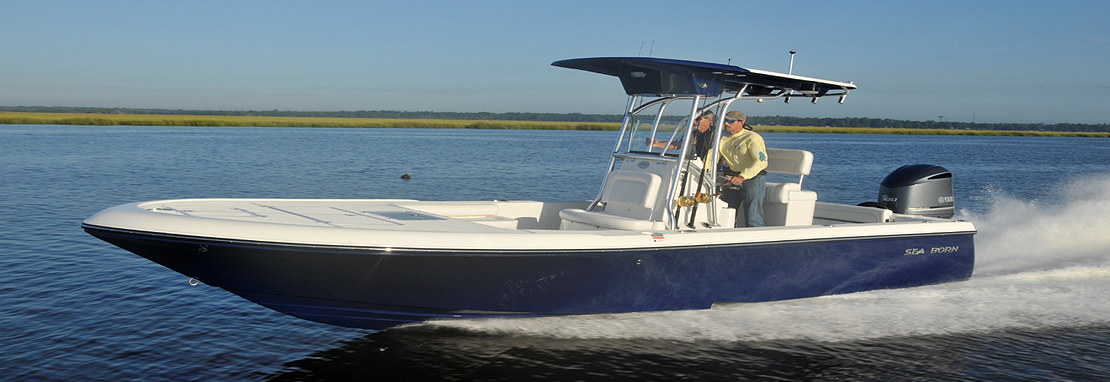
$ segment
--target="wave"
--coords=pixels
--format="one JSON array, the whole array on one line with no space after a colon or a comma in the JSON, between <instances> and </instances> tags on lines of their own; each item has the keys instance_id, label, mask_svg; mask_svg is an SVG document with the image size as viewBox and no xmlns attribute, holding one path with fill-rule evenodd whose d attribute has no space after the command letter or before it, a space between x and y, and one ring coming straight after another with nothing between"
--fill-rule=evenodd
<instances>
[{"instance_id":1,"label":"wave","mask_svg":"<svg viewBox=\"0 0 1110 382\"><path fill-rule=\"evenodd\" d=\"M1110 234L1110 196L1103 190L1110 189L1110 177L1078 180L1062 186L1059 205L1042 205L1034 200L1018 200L999 190L990 191L990 209L977 215L962 210L958 218L974 222L980 233L976 236L977 262L973 277L966 282L754 304L720 304L708 310L534 318L449 321L427 324L495 334L538 336L560 338L645 339L681 341L762 341L796 339L836 342L900 336L940 335L1013 329L1087 325L1110 322L1110 304L1105 301L1110 292Z\"/></svg>"},{"instance_id":2,"label":"wave","mask_svg":"<svg viewBox=\"0 0 1110 382\"><path fill-rule=\"evenodd\" d=\"M982 215L969 214L960 217L975 223L980 233L976 236L977 248L977 263L975 275L987 277L995 275L1056 269L1085 264L1107 264L1110 252L1110 218L1110 195L1106 191L1110 186L1110 176L1070 182L1056 190L1062 201L1054 205L1042 205L1035 200L1030 201L1016 199L999 190L992 190L992 207Z\"/></svg>"}]
</instances>

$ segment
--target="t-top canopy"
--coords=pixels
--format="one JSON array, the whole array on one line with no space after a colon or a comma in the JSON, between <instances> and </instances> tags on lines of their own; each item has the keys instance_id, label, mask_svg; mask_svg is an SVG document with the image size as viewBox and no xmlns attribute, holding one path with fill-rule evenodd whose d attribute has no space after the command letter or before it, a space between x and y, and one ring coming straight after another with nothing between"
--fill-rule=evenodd
<instances>
[{"instance_id":1,"label":"t-top canopy","mask_svg":"<svg viewBox=\"0 0 1110 382\"><path fill-rule=\"evenodd\" d=\"M670 59L641 57L602 57L561 60L551 64L555 66L582 70L619 77L627 95L699 95L715 97L722 93L743 91L746 95L759 97L798 96L808 97L845 96L849 90L857 87L851 83L838 82L712 63Z\"/></svg>"}]
</instances>

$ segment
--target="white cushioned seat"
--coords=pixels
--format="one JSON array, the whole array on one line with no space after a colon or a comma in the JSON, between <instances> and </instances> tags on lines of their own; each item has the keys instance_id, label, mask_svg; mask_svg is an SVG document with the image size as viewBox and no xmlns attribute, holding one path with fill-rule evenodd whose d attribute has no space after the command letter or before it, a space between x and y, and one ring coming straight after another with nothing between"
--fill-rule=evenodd
<instances>
[{"instance_id":1,"label":"white cushioned seat","mask_svg":"<svg viewBox=\"0 0 1110 382\"><path fill-rule=\"evenodd\" d=\"M656 205L662 183L659 175L648 172L618 170L608 174L601 200L604 209L597 211L587 211L579 209L565 209L560 211L561 229L593 229L600 228L630 230L648 230L657 229L657 223L649 220Z\"/></svg>"},{"instance_id":2,"label":"white cushioned seat","mask_svg":"<svg viewBox=\"0 0 1110 382\"><path fill-rule=\"evenodd\" d=\"M580 209L562 209L559 214L562 221L561 229L603 228L610 229L631 230L638 231L653 230L657 229L657 223L647 220L629 218L610 214L603 212L597 212L587 211Z\"/></svg>"},{"instance_id":3,"label":"white cushioned seat","mask_svg":"<svg viewBox=\"0 0 1110 382\"><path fill-rule=\"evenodd\" d=\"M766 188L765 203L788 203L790 200L790 193L801 191L800 185L796 183L772 183L768 182Z\"/></svg>"},{"instance_id":4,"label":"white cushioned seat","mask_svg":"<svg viewBox=\"0 0 1110 382\"><path fill-rule=\"evenodd\" d=\"M769 226L786 226L809 225L813 224L814 209L817 198L816 192L810 191L803 191L798 183L774 183L768 182L764 202L764 225Z\"/></svg>"}]
</instances>

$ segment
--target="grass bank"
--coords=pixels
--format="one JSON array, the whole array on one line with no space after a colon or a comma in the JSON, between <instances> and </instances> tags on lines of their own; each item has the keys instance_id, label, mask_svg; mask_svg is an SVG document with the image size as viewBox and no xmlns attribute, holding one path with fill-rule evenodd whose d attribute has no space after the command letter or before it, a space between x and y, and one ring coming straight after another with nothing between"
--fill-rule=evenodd
<instances>
[{"instance_id":1,"label":"grass bank","mask_svg":"<svg viewBox=\"0 0 1110 382\"><path fill-rule=\"evenodd\" d=\"M119 114L26 113L17 112L0 112L0 124L109 125L152 126L205 126L222 127L245 126L270 127L326 127L349 128L450 128L560 130L619 130L620 123L588 122L499 121L419 119L337 118L303 117L225 116ZM757 131L766 132L799 133L880 134L921 135L1029 136L1064 137L1087 137L1110 138L1110 133L1019 131L963 130L949 129L842 128L793 126L758 126Z\"/></svg>"},{"instance_id":2,"label":"grass bank","mask_svg":"<svg viewBox=\"0 0 1110 382\"><path fill-rule=\"evenodd\" d=\"M246 126L269 127L326 127L349 128L460 128L485 129L599 130L619 130L620 123L559 122L525 121L485 121L461 120L349 118L291 117L162 115L120 114L21 113L16 112L0 112L0 124L104 125L157 126L200 126L223 127Z\"/></svg>"}]
</instances>

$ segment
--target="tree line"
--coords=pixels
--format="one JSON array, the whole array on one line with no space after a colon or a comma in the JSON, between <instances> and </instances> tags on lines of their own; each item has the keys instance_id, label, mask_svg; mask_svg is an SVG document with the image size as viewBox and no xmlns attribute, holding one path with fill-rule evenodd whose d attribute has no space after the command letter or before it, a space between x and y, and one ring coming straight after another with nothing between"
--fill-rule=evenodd
<instances>
[{"instance_id":1,"label":"tree line","mask_svg":"<svg viewBox=\"0 0 1110 382\"><path fill-rule=\"evenodd\" d=\"M934 121L914 121L904 120L848 117L849 118L813 118L782 116L759 117L753 115L747 119L749 124L776 126L849 127L889 128L912 129L942 129L965 130L1016 131L1045 131L1068 132L1110 132L1110 124L1086 124L1064 123L1053 124L1035 123L981 123Z\"/></svg>"},{"instance_id":2,"label":"tree line","mask_svg":"<svg viewBox=\"0 0 1110 382\"><path fill-rule=\"evenodd\" d=\"M507 113L471 112L396 111L388 110L366 111L293 111L271 110L253 111L120 108L58 107L30 107L24 106L8 107L0 106L0 111L15 112L59 113L198 115L229 116L321 117L334 118L434 119L567 122L620 122L623 116L607 114L511 112ZM847 127L974 130L1013 131L1097 132L1110 132L1110 124L1086 124L1064 123L1051 124L1037 123L980 123L933 121L918 121L853 117L841 118L823 118L780 116L749 116L748 123L754 125L779 126Z\"/></svg>"}]
</instances>

